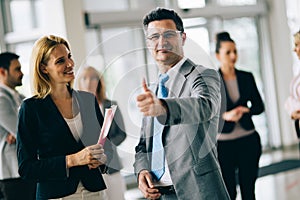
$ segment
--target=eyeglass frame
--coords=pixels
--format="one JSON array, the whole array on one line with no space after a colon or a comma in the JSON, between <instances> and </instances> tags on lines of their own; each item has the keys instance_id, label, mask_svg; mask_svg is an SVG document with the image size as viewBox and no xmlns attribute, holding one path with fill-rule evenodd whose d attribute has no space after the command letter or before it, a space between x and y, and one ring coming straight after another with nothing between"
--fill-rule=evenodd
<instances>
[{"instance_id":1,"label":"eyeglass frame","mask_svg":"<svg viewBox=\"0 0 300 200\"><path fill-rule=\"evenodd\" d=\"M168 40L173 38L177 36L177 34L181 34L184 32L177 30L168 30L162 33L154 33L152 34L147 36L146 34L146 40L150 42L155 43L158 41L161 36L165 39ZM168 33L170 34L171 32L176 34L169 36L165 35ZM154 36L158 36L157 39L154 39Z\"/></svg>"}]
</instances>

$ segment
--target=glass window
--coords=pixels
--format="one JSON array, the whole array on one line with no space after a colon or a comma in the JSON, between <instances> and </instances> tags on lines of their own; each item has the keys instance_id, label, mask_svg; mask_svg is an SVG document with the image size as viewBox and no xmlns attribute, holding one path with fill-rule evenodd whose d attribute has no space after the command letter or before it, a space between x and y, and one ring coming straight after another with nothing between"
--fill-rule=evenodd
<instances>
[{"instance_id":1,"label":"glass window","mask_svg":"<svg viewBox=\"0 0 300 200\"><path fill-rule=\"evenodd\" d=\"M43 8L43 4L42 0L34 0L34 14L33 19L36 24L35 25L36 28L39 28L45 26L45 17L46 13L44 11L45 9Z\"/></svg>"},{"instance_id":2,"label":"glass window","mask_svg":"<svg viewBox=\"0 0 300 200\"><path fill-rule=\"evenodd\" d=\"M259 52L258 40L257 31L255 23L255 20L252 18L237 18L239 19L225 20L224 21L224 29L230 32L231 37L235 40L238 50L239 59L238 60L238 65L240 65L243 69L252 71L257 77L260 73L259 58L260 57Z\"/></svg>"},{"instance_id":3,"label":"glass window","mask_svg":"<svg viewBox=\"0 0 300 200\"><path fill-rule=\"evenodd\" d=\"M23 37L25 31L28 36L29 32L38 27L42 24L41 20L43 15L41 12L42 0L9 0L9 11L4 15L8 15L4 19L11 19L11 23L12 24L8 24L10 20L4 22L11 28L5 31L10 32L15 36L15 40L9 40L9 43L5 45L7 45L7 50L14 52L20 56L19 58L24 76L22 82L24 84L16 89L28 97L32 95L31 81L30 72L30 66L29 62L33 44L33 37ZM39 17L36 17L38 13Z\"/></svg>"},{"instance_id":4,"label":"glass window","mask_svg":"<svg viewBox=\"0 0 300 200\"><path fill-rule=\"evenodd\" d=\"M10 10L12 22L12 31L16 32L18 31L31 30L32 28L36 28L41 25L42 22L40 20L43 18L37 17L37 13L41 17L43 15L39 12L42 10L41 7L41 0L21 0L23 1L17 0L12 0L10 3Z\"/></svg>"},{"instance_id":5,"label":"glass window","mask_svg":"<svg viewBox=\"0 0 300 200\"><path fill-rule=\"evenodd\" d=\"M184 46L184 55L192 60L194 63L203 65L207 67L216 68L216 66L212 59L210 55L209 33L209 32L206 26L207 26L207 21L209 21L204 18L199 18L191 18L183 19L183 22L185 26L185 30L187 37L187 39Z\"/></svg>"},{"instance_id":6,"label":"glass window","mask_svg":"<svg viewBox=\"0 0 300 200\"><path fill-rule=\"evenodd\" d=\"M178 7L182 9L197 8L205 7L205 0L178 0Z\"/></svg>"},{"instance_id":7,"label":"glass window","mask_svg":"<svg viewBox=\"0 0 300 200\"><path fill-rule=\"evenodd\" d=\"M225 6L243 5L255 5L257 2L257 0L217 0L218 4Z\"/></svg>"},{"instance_id":8,"label":"glass window","mask_svg":"<svg viewBox=\"0 0 300 200\"><path fill-rule=\"evenodd\" d=\"M115 0L111 1L103 0L83 0L84 4L85 11L90 12L101 12L122 11L133 10L149 8L149 10L154 8L157 7L167 7L166 5L166 1L164 0L154 0L156 1L150 0Z\"/></svg>"},{"instance_id":9,"label":"glass window","mask_svg":"<svg viewBox=\"0 0 300 200\"><path fill-rule=\"evenodd\" d=\"M14 52L21 57L18 58L21 64L21 69L24 75L23 78L22 82L22 86L21 86L16 89L27 97L30 97L32 94L31 81L32 77L28 74L30 74L30 58L32 50L33 44L33 42L26 42L22 43L19 43L14 45L10 45L9 47L10 51Z\"/></svg>"},{"instance_id":10,"label":"glass window","mask_svg":"<svg viewBox=\"0 0 300 200\"><path fill-rule=\"evenodd\" d=\"M128 8L128 1L126 0L117 0L109 1L109 2L106 0L84 0L84 4L85 10L89 12L98 11L102 12L107 11L116 11L127 10Z\"/></svg>"},{"instance_id":11,"label":"glass window","mask_svg":"<svg viewBox=\"0 0 300 200\"><path fill-rule=\"evenodd\" d=\"M193 40L198 46L199 44L208 55L210 51L209 42L209 36L207 28L204 26L207 24L207 20L204 18L190 18L186 19L183 19L183 23L185 26L185 32L187 33L187 37L192 40Z\"/></svg>"},{"instance_id":12,"label":"glass window","mask_svg":"<svg viewBox=\"0 0 300 200\"><path fill-rule=\"evenodd\" d=\"M85 65L93 66L104 75L107 97L112 100L117 101L119 108L121 111L124 119L127 136L126 140L118 147L118 151L122 160L124 167L122 171L132 173L133 169L132 163L134 162L134 146L137 144L139 136L142 117L136 106L135 98L137 94L142 92L141 87L142 79L144 78L149 79L149 73L145 63L146 63L146 52L143 31L141 28L127 27L120 27L116 28L104 28L98 33L94 30L88 30L86 37L87 43L90 49L88 50L89 54L87 57ZM101 36L101 41L96 44L91 44L96 41L99 41L97 34ZM152 67L156 70L156 66Z\"/></svg>"},{"instance_id":13,"label":"glass window","mask_svg":"<svg viewBox=\"0 0 300 200\"><path fill-rule=\"evenodd\" d=\"M27 13L32 13L31 2L29 1L21 1L13 0L15 1L11 1L10 6L12 19L12 23L13 31L17 31L28 30L33 28L33 24L31 16Z\"/></svg>"},{"instance_id":14,"label":"glass window","mask_svg":"<svg viewBox=\"0 0 300 200\"><path fill-rule=\"evenodd\" d=\"M184 55L189 58L195 63L203 65L207 67L211 67L215 68L209 55L210 50L209 43L209 37L208 30L204 27L195 27L191 28L187 28L185 31L187 35L187 39L185 44L184 47Z\"/></svg>"}]
</instances>

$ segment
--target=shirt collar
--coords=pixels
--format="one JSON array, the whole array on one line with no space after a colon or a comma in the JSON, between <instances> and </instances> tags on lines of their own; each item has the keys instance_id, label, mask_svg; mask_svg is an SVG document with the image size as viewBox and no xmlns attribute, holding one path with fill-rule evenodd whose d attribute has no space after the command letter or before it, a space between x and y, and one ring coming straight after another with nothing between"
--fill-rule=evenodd
<instances>
[{"instance_id":1,"label":"shirt collar","mask_svg":"<svg viewBox=\"0 0 300 200\"><path fill-rule=\"evenodd\" d=\"M184 57L182 59L167 71L167 73L169 76L171 72L172 73L174 71L179 71L179 69L187 59L188 58Z\"/></svg>"}]
</instances>

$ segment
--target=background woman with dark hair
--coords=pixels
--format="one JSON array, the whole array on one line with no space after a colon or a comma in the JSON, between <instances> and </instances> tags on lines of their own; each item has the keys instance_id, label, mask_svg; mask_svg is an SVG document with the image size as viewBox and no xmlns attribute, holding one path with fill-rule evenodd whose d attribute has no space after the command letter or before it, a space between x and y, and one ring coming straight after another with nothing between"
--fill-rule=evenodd
<instances>
[{"instance_id":1,"label":"background woman with dark hair","mask_svg":"<svg viewBox=\"0 0 300 200\"><path fill-rule=\"evenodd\" d=\"M258 91L253 75L248 72L236 69L235 65L238 57L235 43L227 32L217 33L216 56L220 63L220 67L219 71L224 81L223 88L225 92L222 96L222 103L226 105L225 111L221 112L218 139L218 156L224 180L228 191L232 200L236 198L236 170L238 170L238 175L241 194L243 200L251 200L255 199L255 183L258 173L258 165L262 150L259 134L256 131L252 119L251 120L252 115L258 115L264 111L264 105L261 97Z\"/></svg>"}]
</instances>

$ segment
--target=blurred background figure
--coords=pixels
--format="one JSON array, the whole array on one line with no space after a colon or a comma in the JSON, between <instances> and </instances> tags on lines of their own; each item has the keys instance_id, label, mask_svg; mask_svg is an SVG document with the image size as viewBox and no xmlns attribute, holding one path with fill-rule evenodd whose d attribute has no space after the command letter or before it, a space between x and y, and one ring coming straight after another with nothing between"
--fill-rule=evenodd
<instances>
[{"instance_id":1,"label":"blurred background figure","mask_svg":"<svg viewBox=\"0 0 300 200\"><path fill-rule=\"evenodd\" d=\"M225 111L221 112L220 117L220 122L218 138L218 152L219 160L224 180L228 191L232 200L236 199L237 194L236 187L236 170L238 170L238 179L243 200L255 200L255 184L258 174L258 165L262 150L259 134L256 131L252 119L251 120L252 115L258 115L264 111L264 105L256 85L253 75L248 72L236 69L235 66L238 56L235 42L231 38L228 32L221 32L216 35L217 42L216 45L216 56L220 63L220 67L219 71L222 77L224 82L223 86L225 91L222 95L222 105L226 107Z\"/></svg>"},{"instance_id":2,"label":"blurred background figure","mask_svg":"<svg viewBox=\"0 0 300 200\"><path fill-rule=\"evenodd\" d=\"M113 155L109 163L107 163L108 168L107 173L103 175L107 188L107 193L110 200L120 200L124 199L124 194L126 190L125 182L123 178L120 173L120 171L123 167L118 154L117 150L117 146L121 144L126 138L125 128L122 115L119 108L117 108L112 125L108 134L109 142L107 139L106 143L111 145L111 147L113 150ZM109 108L113 105L117 105L117 103L106 98L105 92L105 86L103 77L94 67L88 66L80 73L78 83L78 89L89 92L95 95L99 104L99 106L103 114L103 116L105 112L105 108Z\"/></svg>"},{"instance_id":3,"label":"blurred background figure","mask_svg":"<svg viewBox=\"0 0 300 200\"><path fill-rule=\"evenodd\" d=\"M288 98L285 103L285 107L288 113L295 122L295 127L298 139L300 139L300 130L299 126L300 112L300 74L299 74L293 78L290 85L290 95ZM294 43L295 45L294 50L296 54L300 61L300 31L299 31L294 34Z\"/></svg>"},{"instance_id":4,"label":"blurred background figure","mask_svg":"<svg viewBox=\"0 0 300 200\"><path fill-rule=\"evenodd\" d=\"M19 61L19 56L14 53L8 52L0 53L0 152L0 192L5 200L15 200L20 199L35 200L35 194L36 182L29 182L21 179L18 170L18 166L16 144L16 130L18 118L18 109L22 101L25 97L16 90L15 88L22 85L23 74L21 70L21 65Z\"/></svg>"}]
</instances>

